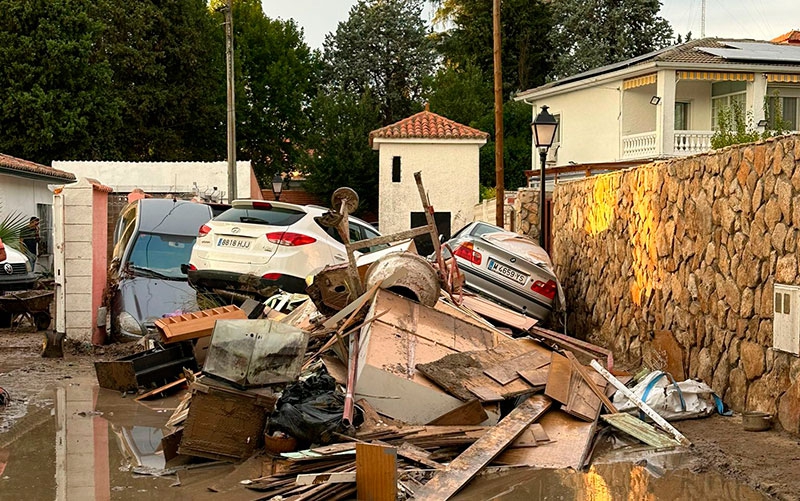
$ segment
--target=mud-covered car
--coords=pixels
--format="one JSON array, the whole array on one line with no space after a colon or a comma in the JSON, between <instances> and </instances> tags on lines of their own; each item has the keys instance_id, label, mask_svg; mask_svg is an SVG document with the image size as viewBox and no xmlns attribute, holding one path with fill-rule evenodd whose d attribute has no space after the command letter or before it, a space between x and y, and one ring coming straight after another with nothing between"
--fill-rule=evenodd
<instances>
[{"instance_id":1,"label":"mud-covered car","mask_svg":"<svg viewBox=\"0 0 800 501\"><path fill-rule=\"evenodd\" d=\"M113 285L110 308L112 336L120 340L135 339L155 330L154 321L167 315L198 310L196 291L189 285L181 267L188 263L198 229L212 218L212 209L206 204L168 199L142 199L133 202L124 208L118 220L115 232L115 245L108 276Z\"/></svg>"},{"instance_id":2,"label":"mud-covered car","mask_svg":"<svg viewBox=\"0 0 800 501\"><path fill-rule=\"evenodd\" d=\"M25 254L13 248L8 245L4 245L5 249L6 259L0 261L0 292L16 290L32 289L37 278L32 269L31 262Z\"/></svg>"}]
</instances>

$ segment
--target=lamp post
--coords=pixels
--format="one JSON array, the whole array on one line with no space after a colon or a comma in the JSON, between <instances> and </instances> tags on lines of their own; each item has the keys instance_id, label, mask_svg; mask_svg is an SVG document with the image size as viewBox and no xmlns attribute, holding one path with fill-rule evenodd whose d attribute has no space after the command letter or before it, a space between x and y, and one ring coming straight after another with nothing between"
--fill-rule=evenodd
<instances>
[{"instance_id":1,"label":"lamp post","mask_svg":"<svg viewBox=\"0 0 800 501\"><path fill-rule=\"evenodd\" d=\"M539 178L540 182L539 219L539 243L542 248L545 247L544 224L545 192L545 172L547 153L555 138L558 122L548 111L548 106L543 105L539 114L536 117L531 125L533 133L535 145L539 149L540 159L540 174Z\"/></svg>"},{"instance_id":2,"label":"lamp post","mask_svg":"<svg viewBox=\"0 0 800 501\"><path fill-rule=\"evenodd\" d=\"M283 186L283 178L280 173L276 173L272 180L272 190L276 201L279 201L282 192Z\"/></svg>"}]
</instances>

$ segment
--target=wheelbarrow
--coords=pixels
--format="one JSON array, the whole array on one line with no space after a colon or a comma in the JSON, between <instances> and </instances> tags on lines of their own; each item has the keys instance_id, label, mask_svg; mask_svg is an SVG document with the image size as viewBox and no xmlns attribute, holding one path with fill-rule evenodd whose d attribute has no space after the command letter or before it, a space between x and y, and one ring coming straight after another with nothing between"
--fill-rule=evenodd
<instances>
[{"instance_id":1,"label":"wheelbarrow","mask_svg":"<svg viewBox=\"0 0 800 501\"><path fill-rule=\"evenodd\" d=\"M0 312L5 312L10 314L12 319L12 326L14 319L26 318L39 331L47 329L50 325L51 321L50 308L54 295L54 291L32 290L8 292L0 296Z\"/></svg>"}]
</instances>

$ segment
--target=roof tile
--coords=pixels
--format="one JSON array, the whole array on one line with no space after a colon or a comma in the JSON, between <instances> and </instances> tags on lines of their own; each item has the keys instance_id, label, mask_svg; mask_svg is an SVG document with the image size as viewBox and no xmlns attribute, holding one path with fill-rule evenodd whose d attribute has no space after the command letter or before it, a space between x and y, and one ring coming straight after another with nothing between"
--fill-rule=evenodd
<instances>
[{"instance_id":1,"label":"roof tile","mask_svg":"<svg viewBox=\"0 0 800 501\"><path fill-rule=\"evenodd\" d=\"M55 180L66 181L75 181L76 177L71 173L46 166L0 153L0 167L6 169L35 174L41 176L49 177Z\"/></svg>"},{"instance_id":2,"label":"roof tile","mask_svg":"<svg viewBox=\"0 0 800 501\"><path fill-rule=\"evenodd\" d=\"M395 138L444 139L487 139L489 134L474 128L461 124L429 111L423 111L412 116L371 132L369 136L370 144L373 143L374 138Z\"/></svg>"}]
</instances>

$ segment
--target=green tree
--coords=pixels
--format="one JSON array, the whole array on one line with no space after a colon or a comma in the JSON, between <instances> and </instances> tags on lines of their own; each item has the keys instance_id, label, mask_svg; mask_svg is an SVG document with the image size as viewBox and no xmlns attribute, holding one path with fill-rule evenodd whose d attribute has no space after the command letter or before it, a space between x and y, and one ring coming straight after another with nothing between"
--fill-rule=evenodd
<instances>
[{"instance_id":1,"label":"green tree","mask_svg":"<svg viewBox=\"0 0 800 501\"><path fill-rule=\"evenodd\" d=\"M375 209L377 205L378 167L378 154L371 149L367 139L370 132L381 127L380 106L368 91L361 95L342 92L320 93L314 101L312 106L315 129L309 138L309 147L313 153L310 160L309 169L311 173L307 182L306 188L328 200L336 188L346 186L353 188L360 196L360 209Z\"/></svg>"},{"instance_id":2,"label":"green tree","mask_svg":"<svg viewBox=\"0 0 800 501\"><path fill-rule=\"evenodd\" d=\"M112 91L113 70L108 60L97 49L103 26L96 13L99 7L88 0L32 0L26 1L0 0L0 86L3 90L0 99L0 151L48 165L55 158L75 158L98 159L115 150L115 135L122 123L121 114L123 103Z\"/></svg>"},{"instance_id":3,"label":"green tree","mask_svg":"<svg viewBox=\"0 0 800 501\"><path fill-rule=\"evenodd\" d=\"M670 45L673 38L673 31L667 20L658 15L661 5L660 0L560 0L553 3L555 25L551 37L555 52L554 76L559 77L567 76L605 65L626 60Z\"/></svg>"},{"instance_id":4,"label":"green tree","mask_svg":"<svg viewBox=\"0 0 800 501\"><path fill-rule=\"evenodd\" d=\"M117 2L113 0L102 0L98 12L101 17L102 27L98 54L106 58L113 72L112 93L122 102L121 115L123 125L116 136L118 157L128 160L217 160L225 157L225 122L224 39L217 32L222 31L208 9L205 0L189 0ZM105 152L106 159L114 152Z\"/></svg>"},{"instance_id":5,"label":"green tree","mask_svg":"<svg viewBox=\"0 0 800 501\"><path fill-rule=\"evenodd\" d=\"M421 108L419 101L424 91L423 84L428 76L432 74L435 61L432 43L428 37L428 31L421 17L423 0L360 0L351 9L347 20L339 24L334 34L327 35L324 44L324 57L326 64L325 79L336 93L340 90L362 96L368 89L376 101L380 103L382 124L387 125L410 115Z\"/></svg>"},{"instance_id":6,"label":"green tree","mask_svg":"<svg viewBox=\"0 0 800 501\"><path fill-rule=\"evenodd\" d=\"M304 168L307 164L305 139L310 129L309 106L316 92L320 62L304 42L302 32L293 21L270 20L263 12L260 0L237 0L234 5L234 18L236 66L236 84L237 148L239 157L251 160L258 178L263 182L268 182L276 172L285 172Z\"/></svg>"},{"instance_id":7,"label":"green tree","mask_svg":"<svg viewBox=\"0 0 800 501\"><path fill-rule=\"evenodd\" d=\"M548 34L552 25L551 10L548 3L538 0L503 0L501 8L501 54L503 91L505 100L514 92L544 84L551 69L550 56L552 49ZM444 57L446 67L463 68L473 63L481 70L490 90L493 80L493 0L432 0L433 4L438 6L437 20L450 28L437 34L438 49Z\"/></svg>"}]
</instances>

